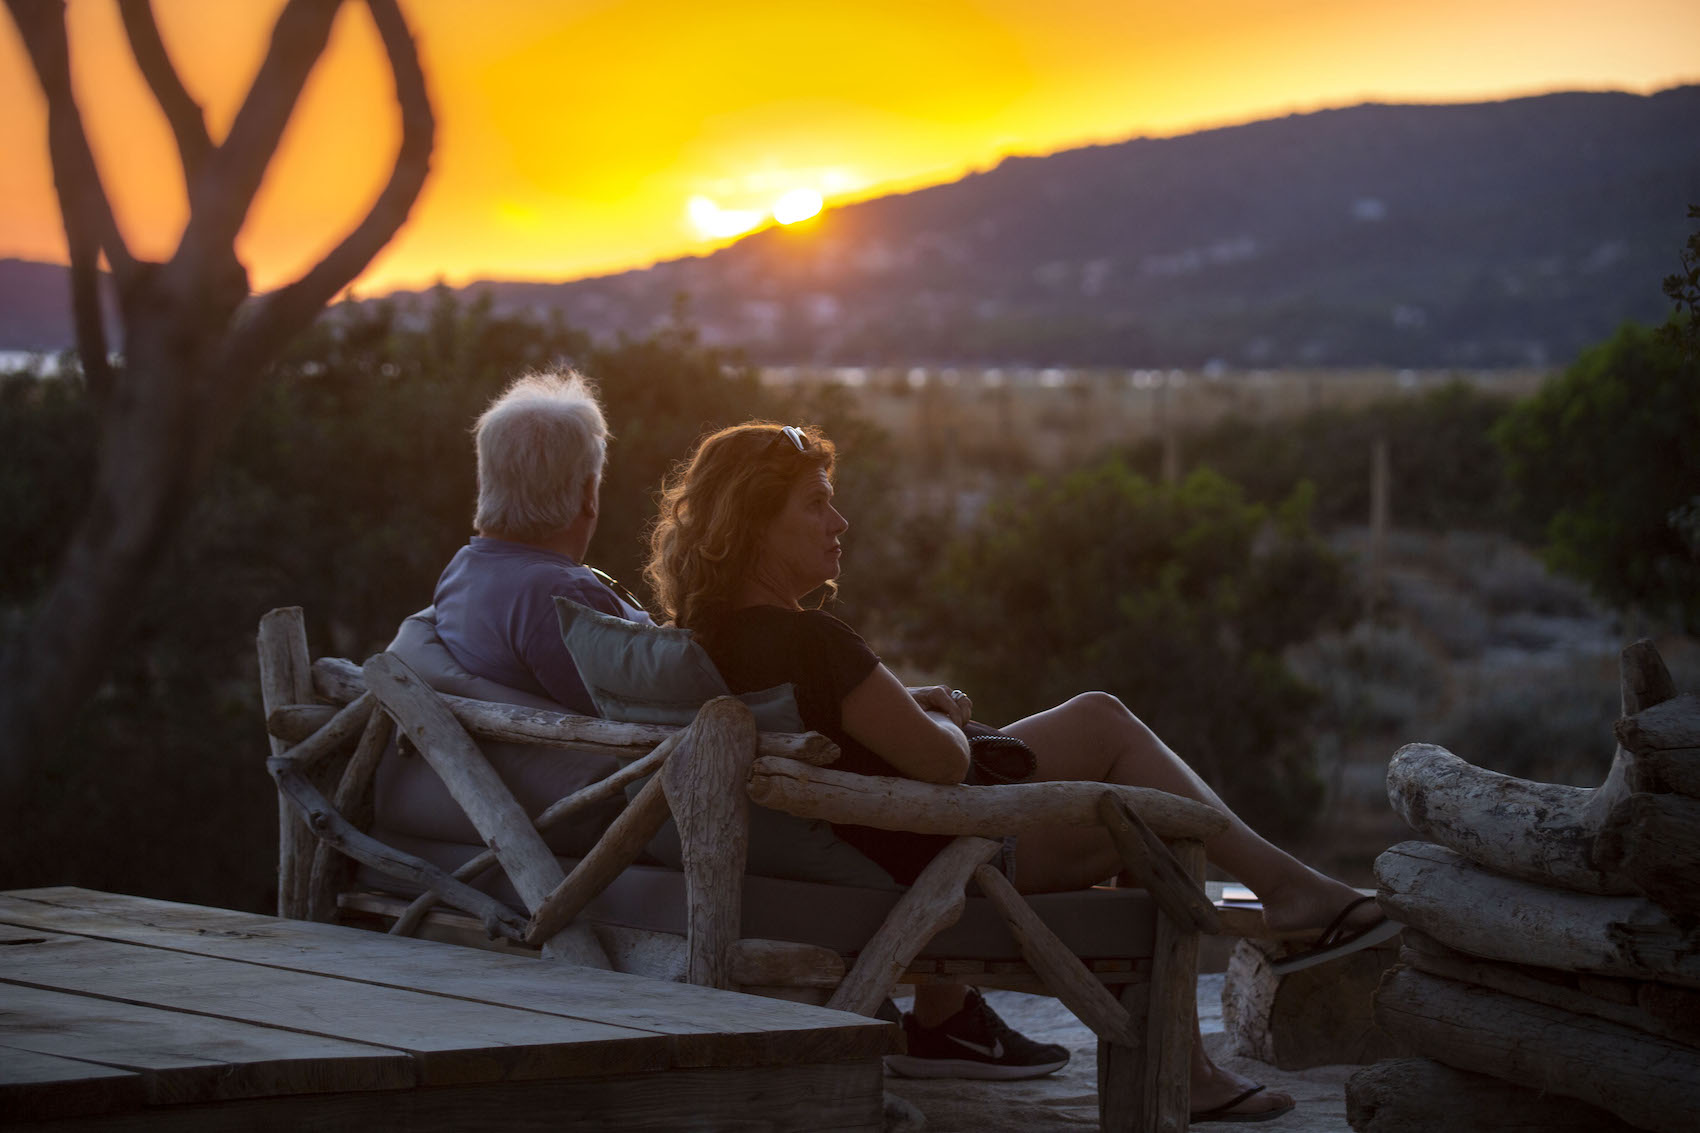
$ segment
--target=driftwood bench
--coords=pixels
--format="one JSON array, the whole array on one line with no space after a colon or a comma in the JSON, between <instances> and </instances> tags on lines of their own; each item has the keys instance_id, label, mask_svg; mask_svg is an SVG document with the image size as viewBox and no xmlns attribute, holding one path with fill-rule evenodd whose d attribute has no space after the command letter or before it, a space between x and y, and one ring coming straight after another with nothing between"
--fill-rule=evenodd
<instances>
[{"instance_id":1,"label":"driftwood bench","mask_svg":"<svg viewBox=\"0 0 1700 1133\"><path fill-rule=\"evenodd\" d=\"M968 787L849 775L829 769L837 749L822 736L758 733L746 706L731 698L712 699L684 729L622 723L437 694L392 654L378 654L361 666L332 657L310 663L301 610L285 607L262 618L259 636L261 682L280 804L279 914L308 920L385 921L391 933L461 935L472 925L497 947L526 949L571 963L814 1001L871 1016L897 983L963 982L1053 994L1099 1037L1100 1122L1105 1129L1180 1130L1187 1128L1198 933L1219 931L1217 912L1202 889L1203 840L1225 828L1226 818L1209 806L1154 790L1078 782ZM751 802L805 818L956 836L908 890L893 894L744 876ZM1142 890L1112 889L1024 898L989 862L1004 835L1056 824L1104 826ZM370 795L378 761L396 728L417 748L477 829L484 846L409 845L370 834ZM623 769L529 816L480 752L479 740L587 747L634 758ZM577 860L554 857L539 832L616 795L651 775L590 851ZM636 865L647 842L670 816L684 848L682 874ZM348 861L384 882L377 893L350 884Z\"/></svg>"}]
</instances>

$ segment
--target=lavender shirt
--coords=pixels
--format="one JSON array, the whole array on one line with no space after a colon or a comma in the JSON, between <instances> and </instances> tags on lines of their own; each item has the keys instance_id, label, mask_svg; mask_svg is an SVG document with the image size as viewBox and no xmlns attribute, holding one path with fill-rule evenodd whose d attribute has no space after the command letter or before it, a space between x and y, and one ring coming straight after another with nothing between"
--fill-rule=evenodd
<instances>
[{"instance_id":1,"label":"lavender shirt","mask_svg":"<svg viewBox=\"0 0 1700 1133\"><path fill-rule=\"evenodd\" d=\"M623 601L586 568L569 557L531 545L475 535L453 558L439 578L434 597L438 633L454 658L473 675L546 697L574 713L597 714L562 638L553 599L557 594L613 616L649 623L652 619L642 610Z\"/></svg>"}]
</instances>

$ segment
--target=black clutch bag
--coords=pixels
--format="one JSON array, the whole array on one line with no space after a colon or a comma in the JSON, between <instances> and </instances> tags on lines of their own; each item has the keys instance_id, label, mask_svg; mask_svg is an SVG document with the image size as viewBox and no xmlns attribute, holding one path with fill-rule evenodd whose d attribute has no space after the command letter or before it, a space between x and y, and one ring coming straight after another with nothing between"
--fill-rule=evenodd
<instances>
[{"instance_id":1,"label":"black clutch bag","mask_svg":"<svg viewBox=\"0 0 1700 1133\"><path fill-rule=\"evenodd\" d=\"M970 785L1000 785L1025 782L1036 772L1036 757L1026 743L1017 737L999 732L988 726L970 721L963 729L970 745L970 769L964 781Z\"/></svg>"}]
</instances>

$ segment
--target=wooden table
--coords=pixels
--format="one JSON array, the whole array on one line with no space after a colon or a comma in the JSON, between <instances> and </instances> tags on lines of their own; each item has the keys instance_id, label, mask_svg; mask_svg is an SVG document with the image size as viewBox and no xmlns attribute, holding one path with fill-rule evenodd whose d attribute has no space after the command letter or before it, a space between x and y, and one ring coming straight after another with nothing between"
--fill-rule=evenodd
<instances>
[{"instance_id":1,"label":"wooden table","mask_svg":"<svg viewBox=\"0 0 1700 1133\"><path fill-rule=\"evenodd\" d=\"M334 926L67 888L0 892L0 1124L9 1129L303 1129L513 1130L726 1128L880 1130L883 1053L890 1051L895 1029L884 1023L825 1009Z\"/></svg>"}]
</instances>

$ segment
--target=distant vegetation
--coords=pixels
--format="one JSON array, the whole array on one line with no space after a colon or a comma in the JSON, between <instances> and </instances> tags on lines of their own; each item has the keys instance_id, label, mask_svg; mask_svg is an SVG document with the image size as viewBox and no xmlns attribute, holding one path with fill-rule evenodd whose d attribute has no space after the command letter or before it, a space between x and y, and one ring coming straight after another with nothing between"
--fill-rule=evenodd
<instances>
[{"instance_id":1,"label":"distant vegetation","mask_svg":"<svg viewBox=\"0 0 1700 1133\"><path fill-rule=\"evenodd\" d=\"M1388 443L1392 520L1399 526L1431 530L1513 530L1522 535L1538 534L1539 527L1521 523L1510 508L1504 458L1492 430L1511 408L1511 401L1458 381L1416 397L1388 397L1358 409L1323 409L1285 420L1258 422L1232 418L1183 438L1180 456L1186 467L1209 466L1242 486L1251 500L1272 506L1306 483L1314 490L1313 517L1324 528L1367 524L1370 513L1371 453L1377 440ZM1129 464L1148 475L1155 476L1161 467L1161 443L1149 440L1128 448Z\"/></svg>"},{"instance_id":2,"label":"distant vegetation","mask_svg":"<svg viewBox=\"0 0 1700 1133\"><path fill-rule=\"evenodd\" d=\"M762 386L751 369L675 323L648 337L598 345L560 321L505 316L441 290L419 302L341 307L300 340L241 422L157 584L136 590L140 627L27 802L38 821L30 837L5 840L0 875L8 884L75 883L252 908L270 905L273 823L251 644L257 617L273 605L303 605L315 652L361 657L384 646L400 617L428 602L439 569L468 533L474 490L469 422L516 372L565 359L599 380L616 434L593 559L634 585L655 484L703 430L753 416L826 425L845 453L839 492L852 520L842 614L899 663L973 689L983 719L1008 719L1094 687L1118 693L1258 824L1291 836L1314 817L1324 784L1314 734L1362 735L1413 722L1412 688L1438 697L1445 682L1431 644L1446 621L1347 628L1362 612L1346 561L1319 536L1364 522L1371 439L1390 438L1395 521L1437 533L1461 528L1573 539L1578 567L1586 545L1643 548L1673 483L1694 484L1694 374L1669 369L1643 332L1628 330L1523 409L1457 386L1416 398L1267 424L1226 423L1182 439L1188 477L1160 484L1155 450L1140 445L1056 476L1015 482L984 507L935 513L916 503L931 455L901 450L856 418L843 390L799 394ZM88 485L93 420L76 375L51 380L25 374L0 380L0 627L8 632L38 592ZM1446 552L1491 607L1502 571L1479 549L1463 557ZM1594 505L1578 487L1619 481L1647 506ZM1627 579L1683 579L1680 549L1661 542L1668 565ZM1576 501L1618 527L1559 518ZM1546 585L1524 573L1507 583L1521 593ZM1538 457L1555 451L1571 461L1544 471Z\"/></svg>"}]
</instances>

